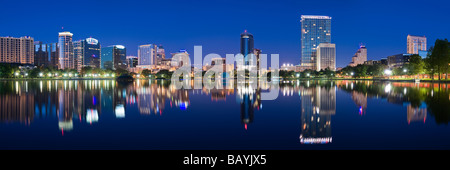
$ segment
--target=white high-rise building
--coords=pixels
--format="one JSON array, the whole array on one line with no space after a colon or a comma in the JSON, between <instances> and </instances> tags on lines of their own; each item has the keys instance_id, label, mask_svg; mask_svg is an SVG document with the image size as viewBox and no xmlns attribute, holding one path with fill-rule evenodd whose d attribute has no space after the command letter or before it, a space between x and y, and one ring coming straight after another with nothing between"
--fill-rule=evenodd
<instances>
[{"instance_id":1,"label":"white high-rise building","mask_svg":"<svg viewBox=\"0 0 450 170\"><path fill-rule=\"evenodd\" d=\"M328 68L333 71L335 71L336 59L336 49L335 44L331 43L320 43L317 48L317 58L316 62L317 68L316 70L319 71L323 69L324 71L327 67Z\"/></svg>"},{"instance_id":2,"label":"white high-rise building","mask_svg":"<svg viewBox=\"0 0 450 170\"><path fill-rule=\"evenodd\" d=\"M138 49L138 65L156 65L157 63L158 46L153 44L149 44L145 45L140 45Z\"/></svg>"},{"instance_id":3,"label":"white high-rise building","mask_svg":"<svg viewBox=\"0 0 450 170\"><path fill-rule=\"evenodd\" d=\"M69 32L60 32L59 35L58 39L59 57L59 64L58 69L75 69L76 64L77 64L74 56L74 52L72 38L73 34Z\"/></svg>"},{"instance_id":4,"label":"white high-rise building","mask_svg":"<svg viewBox=\"0 0 450 170\"><path fill-rule=\"evenodd\" d=\"M420 51L427 51L427 40L425 36L416 36L408 35L407 38L407 53L410 54L419 54Z\"/></svg>"}]
</instances>

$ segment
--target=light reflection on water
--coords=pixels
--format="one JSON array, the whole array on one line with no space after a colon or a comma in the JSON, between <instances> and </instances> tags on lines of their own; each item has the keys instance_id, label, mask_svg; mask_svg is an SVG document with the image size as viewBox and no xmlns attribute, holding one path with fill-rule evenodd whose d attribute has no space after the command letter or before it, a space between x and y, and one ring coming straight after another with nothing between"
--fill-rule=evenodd
<instances>
[{"instance_id":1,"label":"light reflection on water","mask_svg":"<svg viewBox=\"0 0 450 170\"><path fill-rule=\"evenodd\" d=\"M57 125L60 133L43 140L48 142L55 138L64 137L71 133L81 135L76 139L83 140L85 133L96 134L99 126L105 126L104 132L114 131L125 126L134 127L135 123L149 121L141 130L158 128L157 123L170 124L177 128L189 131L200 131L208 134L215 128L212 141L232 140L237 137L247 140L258 140L260 147L280 149L302 149L308 144L324 144L326 150L343 147L353 148L339 142L354 140L364 142L362 138L348 137L341 129L349 124L355 124L355 119L368 122L360 128L368 128L374 133L389 132L388 130L381 130L370 129L378 125L370 121L377 120L376 114L382 115L389 119L392 114L392 121L399 110L404 111L403 121L409 125L419 123L423 124L430 123L435 126L444 125L444 129L440 128L436 133L444 133L444 140L448 138L446 134L449 130L447 125L450 120L450 98L447 84L394 82L352 81L319 81L315 80L303 81L280 81L279 97L273 101L261 101L261 93L268 88L268 84L259 84L257 89L239 85L235 88L215 89L176 89L169 81L157 80L138 80L125 85L112 80L40 80L36 81L0 81L0 124L19 124L20 126L2 126L1 135L8 139L6 131L13 131L24 125L38 130L42 125L31 126L35 120ZM201 142L191 145L176 145L172 148L184 149L191 148L211 148L215 149L242 148L237 143L219 145ZM247 133L255 132L253 138L233 135L226 130L237 127ZM103 121L119 123L121 126L104 125L92 126ZM171 120L146 120L149 116L166 117ZM398 124L391 126L399 131L406 127L396 120ZM176 137L160 138L156 141L163 143ZM229 121L236 120L236 113L240 114L240 125ZM206 126L202 131L193 127L201 125ZM423 132L431 130L424 126L419 130ZM428 143L410 145L428 147ZM89 125L91 132L85 132L85 125ZM408 139L414 137L410 135L397 138ZM251 149L247 144L242 144L243 149ZM265 134L269 128L277 132ZM193 120L187 121L189 115L179 114L191 114ZM12 140L5 143L12 145L15 141ZM436 136L434 140L442 139L442 136ZM391 148L388 144L379 147ZM379 140L392 140L387 137ZM149 147L145 145L138 145L137 147ZM439 146L449 149L450 146ZM80 127L83 132L76 131ZM9 148L5 144L1 148ZM376 147L369 144L368 148ZM191 82L192 87L197 82ZM276 133L282 131L291 133ZM266 125L257 124L258 121ZM195 135L191 138L200 138Z\"/></svg>"}]
</instances>

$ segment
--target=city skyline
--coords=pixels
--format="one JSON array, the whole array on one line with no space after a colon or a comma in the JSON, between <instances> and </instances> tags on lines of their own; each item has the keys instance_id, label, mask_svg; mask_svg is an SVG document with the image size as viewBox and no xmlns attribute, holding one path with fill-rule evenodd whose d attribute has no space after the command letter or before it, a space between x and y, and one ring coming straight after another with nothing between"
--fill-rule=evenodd
<instances>
[{"instance_id":1,"label":"city skyline","mask_svg":"<svg viewBox=\"0 0 450 170\"><path fill-rule=\"evenodd\" d=\"M181 13L172 14L164 9L157 9L150 11L141 11L144 2L123 2L119 5L127 10L114 14L106 10L119 4L112 3L102 7L102 2L95 2L90 5L99 9L92 13L80 15L72 15L73 11L82 8L85 2L74 4L64 11L54 8L51 2L44 4L30 1L27 5L19 5L15 2L5 2L7 6L13 7L1 11L2 14L0 18L7 27L3 27L0 36L9 36L14 37L31 36L37 41L41 41L45 43L57 43L56 36L58 32L69 31L74 34L73 40L78 40L90 37L95 37L106 46L117 44L122 44L127 47L128 55L137 56L137 49L139 45L152 43L164 45L166 52L175 52L182 48L192 52L194 45L203 45L204 53L217 53L221 55L228 53L239 53L239 33L246 29L256 36L255 45L264 50L266 54L280 53L280 63L291 63L298 65L301 54L300 42L300 15L325 15L333 18L332 23L333 27L332 40L336 45L336 67L342 67L346 66L360 43L364 43L370 50L367 60L378 60L394 54L406 53L406 38L407 34L427 37L427 47L431 47L436 39L449 37L447 30L449 23L441 22L449 12L445 10L439 10L442 6L432 8L432 3L426 4L391 2L389 6L379 2L375 4L368 2L355 1L335 2L328 2L319 7L314 7L313 1L272 3L265 1L256 3L248 1L242 3L233 1L229 3L216 2L212 3L171 1L167 2L150 2L169 9L173 7L185 11ZM22 15L12 18L6 16L17 13L16 6L20 6L21 10L38 11L43 15L59 12L68 16L66 20L59 16L52 20L40 20ZM158 14L155 24L140 23L141 18L150 14ZM249 11L233 13L222 15L230 9L237 8L237 11L247 5L256 6ZM93 14L101 15L105 20L101 22L80 20ZM411 8L419 8L425 11L419 14L403 12ZM124 24L113 26L111 21L124 19ZM252 18L251 22L238 17L242 15L247 15ZM32 27L23 25L30 22L34 24L39 24L41 27ZM208 16L204 16L205 11L212 14ZM336 7L343 10L329 10ZM383 9L383 13L373 12ZM289 36L279 36L280 32ZM260 9L267 12L256 12ZM184 25L181 30L179 25Z\"/></svg>"}]
</instances>

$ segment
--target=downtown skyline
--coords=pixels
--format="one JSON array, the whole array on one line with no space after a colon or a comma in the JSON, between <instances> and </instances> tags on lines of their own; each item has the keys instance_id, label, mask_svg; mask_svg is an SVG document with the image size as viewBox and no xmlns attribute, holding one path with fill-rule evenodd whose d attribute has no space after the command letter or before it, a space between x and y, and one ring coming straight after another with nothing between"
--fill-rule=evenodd
<instances>
[{"instance_id":1,"label":"downtown skyline","mask_svg":"<svg viewBox=\"0 0 450 170\"><path fill-rule=\"evenodd\" d=\"M73 4L65 10L57 9L52 2L36 4L32 1L19 5L15 2L3 2L12 7L1 11L2 29L0 36L9 36L14 37L31 36L37 41L48 43L57 42L58 32L69 31L73 34L74 41L92 37L96 38L105 46L121 44L127 47L127 56L137 56L138 46L145 44L162 44L167 52L175 52L181 49L185 49L189 52L193 52L194 45L203 45L203 54L216 53L222 56L229 53L239 53L239 34L246 30L255 35L255 45L266 54L280 54L280 63L300 64L301 50L301 40L300 15L324 15L332 17L332 42L336 44L336 67L344 67L349 63L355 51L362 42L369 50L367 60L378 60L394 54L406 53L406 38L407 34L428 37L427 48L431 47L436 39L450 37L447 31L450 23L444 21L449 12L428 4L424 4L396 2L371 4L370 2L353 1L337 2L328 2L318 7L309 1L272 3L267 1L257 2L217 2L211 3L202 1L190 2L141 2L127 1L120 4L100 2L93 2L88 5L97 9L86 14L75 15L73 12L88 4L84 2ZM37 11L44 16L59 12L63 14L52 19L39 19L18 14L18 17L7 17L21 10ZM161 9L147 10L142 10L140 3L151 3L161 7ZM155 22L147 23L142 22L143 16L155 16ZM110 12L108 8L121 6L124 8L123 12ZM401 12L419 8L425 12L415 13ZM241 11L247 4L254 7L247 11ZM183 11L171 15L170 10L179 10ZM88 20L94 16L99 16L99 20ZM338 8L343 10L326 10L332 8ZM26 28L25 23L33 24ZM384 12L373 12L380 9ZM389 9L397 9L390 13ZM124 23L117 26L117 22ZM203 13L212 14L207 16Z\"/></svg>"}]
</instances>

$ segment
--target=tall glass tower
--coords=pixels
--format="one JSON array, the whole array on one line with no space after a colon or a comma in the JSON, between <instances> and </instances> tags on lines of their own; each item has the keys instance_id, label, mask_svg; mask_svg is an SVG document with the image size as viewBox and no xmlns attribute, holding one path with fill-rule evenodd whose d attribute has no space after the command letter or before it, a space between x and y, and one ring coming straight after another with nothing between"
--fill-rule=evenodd
<instances>
[{"instance_id":1,"label":"tall glass tower","mask_svg":"<svg viewBox=\"0 0 450 170\"><path fill-rule=\"evenodd\" d=\"M69 32L61 32L60 31L58 40L59 56L59 64L58 69L74 69L75 67L76 62L74 56L73 45L72 38L73 34Z\"/></svg>"},{"instance_id":2,"label":"tall glass tower","mask_svg":"<svg viewBox=\"0 0 450 170\"><path fill-rule=\"evenodd\" d=\"M317 55L316 50L320 43L331 43L331 17L327 16L323 16L301 15L301 45L302 53L300 62L302 67L306 69L317 70Z\"/></svg>"},{"instance_id":3,"label":"tall glass tower","mask_svg":"<svg viewBox=\"0 0 450 170\"><path fill-rule=\"evenodd\" d=\"M247 30L245 30L244 33L241 33L241 41L240 45L241 45L240 49L240 53L245 57L245 64L249 65L249 61L247 56L248 54L252 54L254 49L254 41L253 36L252 34L247 32Z\"/></svg>"}]
</instances>

